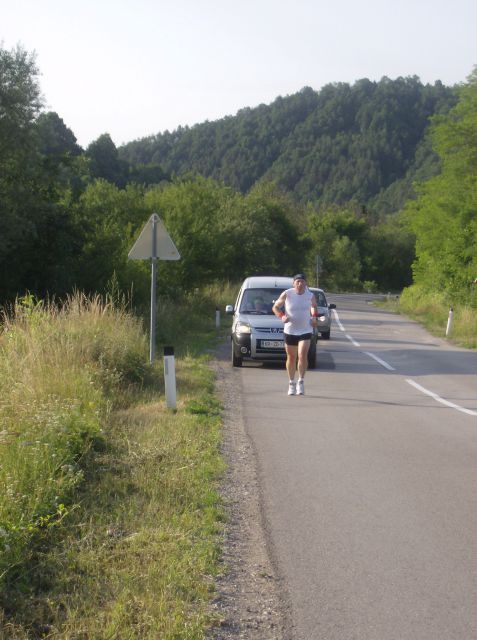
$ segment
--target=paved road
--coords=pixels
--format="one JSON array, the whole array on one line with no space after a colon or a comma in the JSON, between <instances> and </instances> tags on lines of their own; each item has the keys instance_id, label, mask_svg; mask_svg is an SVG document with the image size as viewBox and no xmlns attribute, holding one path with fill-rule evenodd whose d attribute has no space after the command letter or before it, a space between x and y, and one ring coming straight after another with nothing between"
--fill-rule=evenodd
<instances>
[{"instance_id":1,"label":"paved road","mask_svg":"<svg viewBox=\"0 0 477 640\"><path fill-rule=\"evenodd\" d=\"M338 306L330 341L319 340L316 370L307 372L305 397L288 397L284 366L246 364L241 371L246 428L257 453L266 523L271 549L291 607L289 637L298 640L477 640L477 353L451 347L405 318L376 309L362 296L329 296Z\"/></svg>"}]
</instances>

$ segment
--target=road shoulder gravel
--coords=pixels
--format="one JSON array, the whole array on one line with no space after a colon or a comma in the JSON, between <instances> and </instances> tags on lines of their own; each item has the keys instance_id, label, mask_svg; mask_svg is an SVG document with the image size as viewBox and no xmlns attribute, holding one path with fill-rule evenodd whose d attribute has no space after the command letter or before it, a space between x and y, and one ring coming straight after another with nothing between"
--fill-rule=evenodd
<instances>
[{"instance_id":1,"label":"road shoulder gravel","mask_svg":"<svg viewBox=\"0 0 477 640\"><path fill-rule=\"evenodd\" d=\"M242 409L241 370L233 369L229 361L229 343L219 346L212 366L216 374L216 389L223 405L223 435L222 452L228 467L221 489L227 515L227 521L223 544L223 572L216 581L216 597L213 603L213 611L222 618L222 623L213 629L207 637L211 640L245 639L284 640L287 636L287 605L283 596L280 580L275 569L267 537L261 502L259 478L254 450L246 431Z\"/></svg>"}]
</instances>

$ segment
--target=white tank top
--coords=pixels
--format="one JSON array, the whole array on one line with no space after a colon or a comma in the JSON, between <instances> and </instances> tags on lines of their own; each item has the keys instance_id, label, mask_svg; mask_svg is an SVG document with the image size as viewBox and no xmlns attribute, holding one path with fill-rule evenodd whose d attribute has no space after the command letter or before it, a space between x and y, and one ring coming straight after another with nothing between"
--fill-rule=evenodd
<instances>
[{"instance_id":1,"label":"white tank top","mask_svg":"<svg viewBox=\"0 0 477 640\"><path fill-rule=\"evenodd\" d=\"M284 324L284 333L292 335L300 335L312 332L311 319L311 306L313 294L307 287L301 296L293 288L286 290L285 308L285 312L290 320Z\"/></svg>"}]
</instances>

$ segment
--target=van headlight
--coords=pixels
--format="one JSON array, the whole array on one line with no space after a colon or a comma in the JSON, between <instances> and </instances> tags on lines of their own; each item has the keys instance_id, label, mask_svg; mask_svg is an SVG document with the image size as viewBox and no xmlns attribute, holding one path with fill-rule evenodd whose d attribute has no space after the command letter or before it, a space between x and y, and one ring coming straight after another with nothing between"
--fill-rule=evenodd
<instances>
[{"instance_id":1,"label":"van headlight","mask_svg":"<svg viewBox=\"0 0 477 640\"><path fill-rule=\"evenodd\" d=\"M241 322L236 323L235 332L237 334L250 334L251 332L251 328L250 324Z\"/></svg>"}]
</instances>

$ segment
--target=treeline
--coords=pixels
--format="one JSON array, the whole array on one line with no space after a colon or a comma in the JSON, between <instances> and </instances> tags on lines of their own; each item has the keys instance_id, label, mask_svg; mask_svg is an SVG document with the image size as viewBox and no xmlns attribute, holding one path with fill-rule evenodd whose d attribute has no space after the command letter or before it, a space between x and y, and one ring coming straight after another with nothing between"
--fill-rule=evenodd
<instances>
[{"instance_id":1,"label":"treeline","mask_svg":"<svg viewBox=\"0 0 477 640\"><path fill-rule=\"evenodd\" d=\"M355 203L382 214L398 211L411 192L412 182L417 174L431 175L438 172L437 158L426 142L425 136L431 115L448 111L456 101L455 91L437 82L433 85L423 85L417 77L392 79L384 78L377 83L364 79L351 85L344 83L328 85L318 92L308 88L288 97L279 97L272 104L240 110L235 116L182 128L131 142L119 149L120 157L129 162L146 164L157 163L169 174L179 175L193 171L220 181L244 193L259 181L271 180L288 192L299 202L320 205Z\"/></svg>"},{"instance_id":2,"label":"treeline","mask_svg":"<svg viewBox=\"0 0 477 640\"><path fill-rule=\"evenodd\" d=\"M415 78L329 86L317 93L308 88L293 96L277 99L272 105L242 110L236 117L156 136L117 149L107 132L83 150L58 114L43 111L35 57L20 48L9 51L0 48L0 267L0 305L27 291L40 297L63 295L77 289L87 292L128 291L139 304L149 299L149 265L127 259L127 253L152 211L160 215L183 258L179 262L159 264L159 289L172 295L215 281L236 281L252 273L288 273L305 268L313 281L318 261L320 284L330 289L398 290L411 283L416 233L420 251L425 216L409 210L406 222L396 213L412 192L413 177L440 176L440 155L452 150L452 145L432 147L428 131L429 115L440 113L441 122L454 121L457 92L439 84L424 86ZM418 253L416 277L427 269Z\"/></svg>"}]
</instances>

